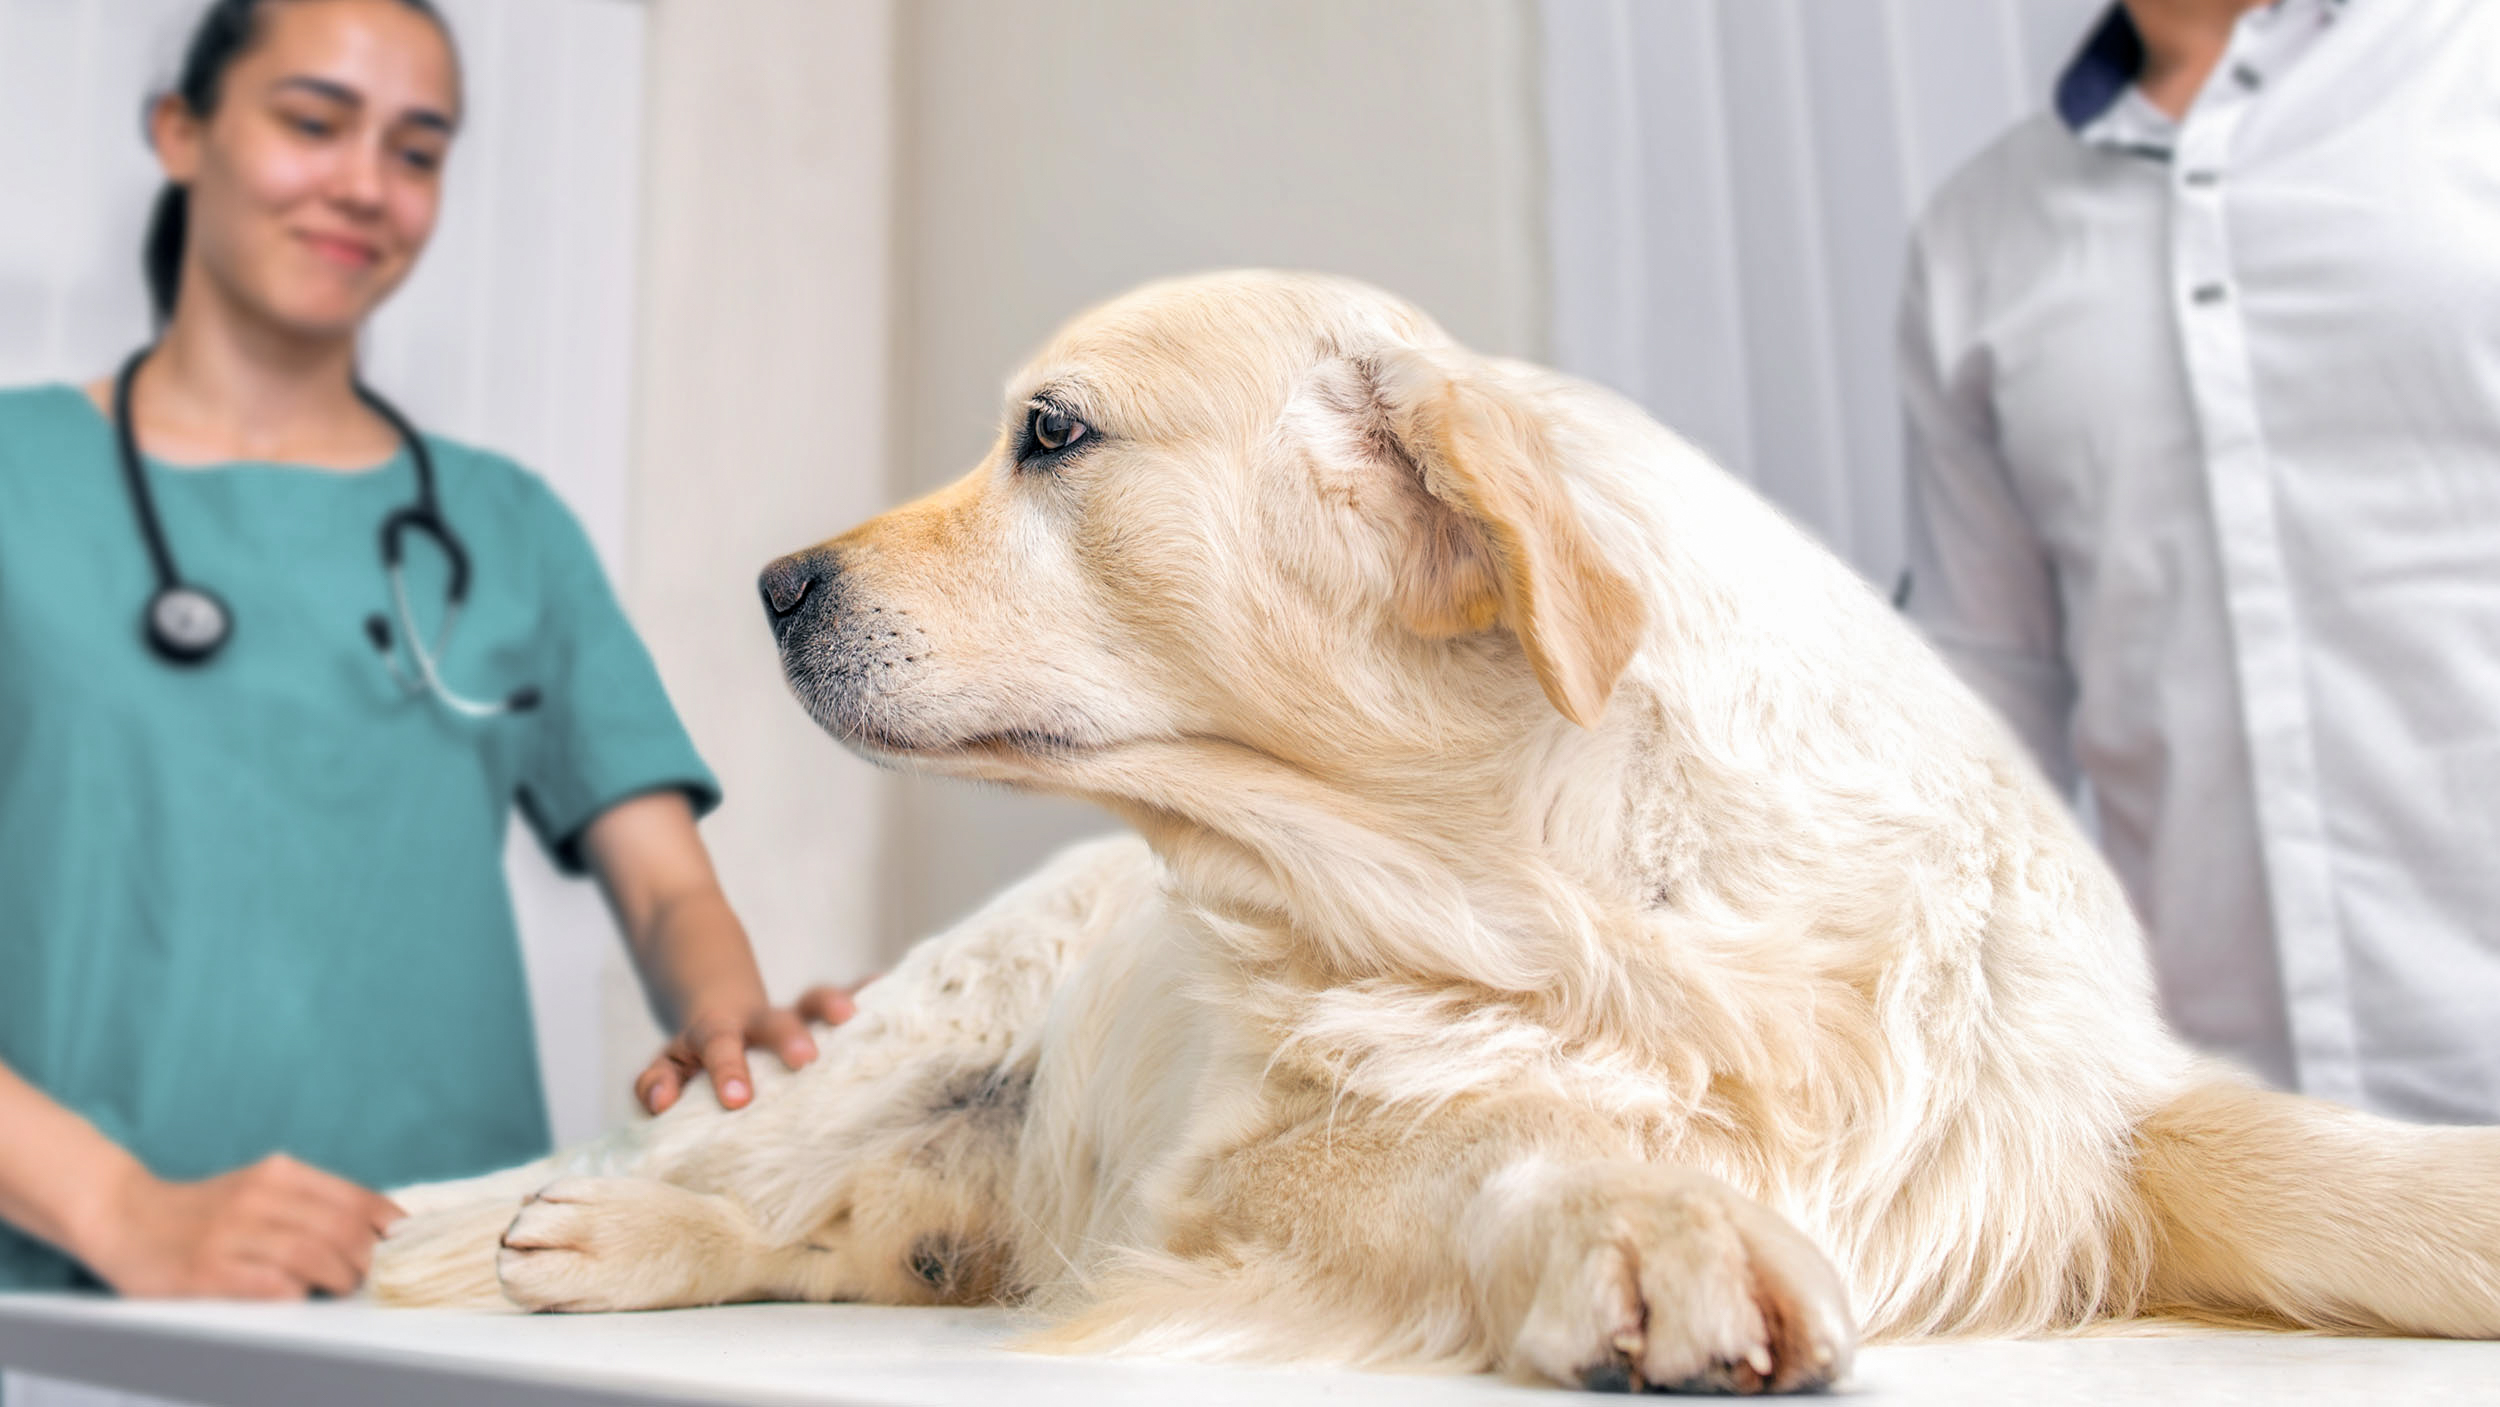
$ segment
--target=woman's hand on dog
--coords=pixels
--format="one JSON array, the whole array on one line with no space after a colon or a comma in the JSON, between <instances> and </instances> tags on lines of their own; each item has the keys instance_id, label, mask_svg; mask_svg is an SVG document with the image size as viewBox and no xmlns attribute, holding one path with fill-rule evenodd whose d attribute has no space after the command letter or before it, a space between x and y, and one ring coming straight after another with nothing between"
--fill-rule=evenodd
<instances>
[{"instance_id":1,"label":"woman's hand on dog","mask_svg":"<svg viewBox=\"0 0 2500 1407\"><path fill-rule=\"evenodd\" d=\"M788 1069L795 1070L816 1058L817 1049L807 1027L812 1023L839 1025L853 1015L855 994L866 982L847 987L822 984L808 989L791 1008L762 1005L694 1015L635 1081L637 1100L655 1116L674 1105L695 1075L707 1075L722 1107L735 1110L751 1102L754 1092L745 1052L758 1048L772 1051Z\"/></svg>"},{"instance_id":2,"label":"woman's hand on dog","mask_svg":"<svg viewBox=\"0 0 2500 1407\"><path fill-rule=\"evenodd\" d=\"M119 1176L108 1198L112 1213L100 1223L110 1230L81 1251L91 1270L124 1296L303 1299L316 1290L339 1296L355 1291L369 1268L375 1241L404 1214L389 1198L280 1154L200 1182L160 1180L134 1161Z\"/></svg>"}]
</instances>

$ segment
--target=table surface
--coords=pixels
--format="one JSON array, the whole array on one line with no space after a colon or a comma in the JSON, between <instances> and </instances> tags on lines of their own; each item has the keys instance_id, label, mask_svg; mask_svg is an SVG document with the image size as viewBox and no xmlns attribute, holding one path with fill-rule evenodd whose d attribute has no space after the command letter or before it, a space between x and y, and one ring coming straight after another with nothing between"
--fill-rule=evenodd
<instances>
[{"instance_id":1,"label":"table surface","mask_svg":"<svg viewBox=\"0 0 2500 1407\"><path fill-rule=\"evenodd\" d=\"M1519 1407L1563 1398L1493 1380L1027 1355L1007 1349L1018 1321L1002 1311L773 1304L623 1315L531 1316L383 1309L355 1302L284 1306L120 1301L40 1295L0 1295L0 1366L129 1391L234 1407L393 1406L486 1401L505 1407L626 1407L728 1403L863 1407L994 1401L1041 1407L1057 1404L1283 1404L1308 1402ZM1876 1402L1939 1404L2174 1402L2500 1402L2500 1344L2171 1330L2050 1340L1912 1344L1865 1349L1845 1395Z\"/></svg>"}]
</instances>

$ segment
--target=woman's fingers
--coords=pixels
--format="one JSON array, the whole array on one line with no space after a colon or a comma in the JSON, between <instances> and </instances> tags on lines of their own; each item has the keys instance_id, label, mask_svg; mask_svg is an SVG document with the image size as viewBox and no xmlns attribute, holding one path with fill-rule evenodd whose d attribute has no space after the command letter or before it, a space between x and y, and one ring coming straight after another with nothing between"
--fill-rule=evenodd
<instances>
[{"instance_id":1,"label":"woman's fingers","mask_svg":"<svg viewBox=\"0 0 2500 1407\"><path fill-rule=\"evenodd\" d=\"M725 1108L742 1108L751 1096L750 1076L745 1058L746 1039L743 1030L716 1034L704 1038L701 1044L702 1067L710 1078L717 1098Z\"/></svg>"},{"instance_id":2,"label":"woman's fingers","mask_svg":"<svg viewBox=\"0 0 2500 1407\"><path fill-rule=\"evenodd\" d=\"M352 1292L362 1276L338 1248L317 1237L283 1224L265 1224L239 1234L235 1244L235 1257L277 1269L296 1286L288 1298L299 1298L307 1289L318 1288L340 1296Z\"/></svg>"},{"instance_id":3,"label":"woman's fingers","mask_svg":"<svg viewBox=\"0 0 2500 1407\"><path fill-rule=\"evenodd\" d=\"M748 1031L748 1044L773 1050L787 1069L795 1070L813 1060L819 1052L803 1021L796 1012L775 1008L760 1012Z\"/></svg>"},{"instance_id":4,"label":"woman's fingers","mask_svg":"<svg viewBox=\"0 0 2500 1407\"><path fill-rule=\"evenodd\" d=\"M388 1198L356 1183L280 1154L263 1160L258 1168L262 1176L291 1193L334 1209L351 1224L375 1233L383 1232L407 1214Z\"/></svg>"},{"instance_id":5,"label":"woman's fingers","mask_svg":"<svg viewBox=\"0 0 2500 1407\"><path fill-rule=\"evenodd\" d=\"M822 984L806 991L792 1009L760 1008L746 1015L741 1030L723 1030L712 1018L698 1018L635 1079L637 1101L652 1114L662 1113L679 1100L688 1082L697 1074L709 1076L717 1101L726 1109L742 1108L753 1100L753 1082L745 1052L752 1046L771 1050L792 1071L814 1060L820 1054L808 1023L840 1024L856 1013L852 995L857 989Z\"/></svg>"},{"instance_id":6,"label":"woman's fingers","mask_svg":"<svg viewBox=\"0 0 2500 1407\"><path fill-rule=\"evenodd\" d=\"M366 1191L366 1214L376 1232L386 1234L394 1225L407 1218L408 1214L395 1200L381 1193Z\"/></svg>"},{"instance_id":7,"label":"woman's fingers","mask_svg":"<svg viewBox=\"0 0 2500 1407\"><path fill-rule=\"evenodd\" d=\"M838 1026L852 1017L856 1010L854 995L858 988L867 985L863 982L854 987L848 988L827 984L811 987L802 994L795 1009L802 1020Z\"/></svg>"},{"instance_id":8,"label":"woman's fingers","mask_svg":"<svg viewBox=\"0 0 2500 1407\"><path fill-rule=\"evenodd\" d=\"M283 1284L261 1283L258 1296L297 1299L316 1288L339 1294L351 1292L362 1275L341 1247L332 1243L326 1230L319 1229L327 1211L301 1204L265 1185L243 1190L220 1214L219 1223L201 1245L201 1279L213 1285L253 1279L251 1267L276 1274Z\"/></svg>"},{"instance_id":9,"label":"woman's fingers","mask_svg":"<svg viewBox=\"0 0 2500 1407\"><path fill-rule=\"evenodd\" d=\"M369 1267L373 1245L398 1209L387 1200L349 1181L283 1157L264 1161L252 1183L238 1198L238 1211L255 1224L265 1241L283 1248L278 1256L263 1255L308 1284L337 1295L353 1292Z\"/></svg>"},{"instance_id":10,"label":"woman's fingers","mask_svg":"<svg viewBox=\"0 0 2500 1407\"><path fill-rule=\"evenodd\" d=\"M636 1080L635 1089L637 1099L647 1111L655 1115L663 1112L675 1103L682 1089L682 1077L671 1053L665 1052L647 1067Z\"/></svg>"},{"instance_id":11,"label":"woman's fingers","mask_svg":"<svg viewBox=\"0 0 2500 1407\"><path fill-rule=\"evenodd\" d=\"M273 1235L310 1247L317 1269L344 1274L345 1286L335 1283L337 1276L308 1275L311 1282L334 1293L346 1293L359 1283L370 1264L371 1250L378 1236L368 1223L330 1207L308 1202L296 1202L266 1208L266 1224Z\"/></svg>"}]
</instances>

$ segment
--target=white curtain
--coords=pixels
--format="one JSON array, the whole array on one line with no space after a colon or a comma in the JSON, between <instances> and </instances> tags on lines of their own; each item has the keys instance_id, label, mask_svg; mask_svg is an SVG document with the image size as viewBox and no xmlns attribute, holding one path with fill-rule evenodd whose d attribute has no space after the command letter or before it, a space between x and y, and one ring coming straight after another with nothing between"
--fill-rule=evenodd
<instances>
[{"instance_id":1,"label":"white curtain","mask_svg":"<svg viewBox=\"0 0 2500 1407\"><path fill-rule=\"evenodd\" d=\"M1940 182L1999 131L2046 106L2055 77L2107 0L1542 0L1555 358L1560 367L1623 391L1751 482L1886 588L1901 571L1900 433L1890 352L1907 223Z\"/></svg>"}]
</instances>

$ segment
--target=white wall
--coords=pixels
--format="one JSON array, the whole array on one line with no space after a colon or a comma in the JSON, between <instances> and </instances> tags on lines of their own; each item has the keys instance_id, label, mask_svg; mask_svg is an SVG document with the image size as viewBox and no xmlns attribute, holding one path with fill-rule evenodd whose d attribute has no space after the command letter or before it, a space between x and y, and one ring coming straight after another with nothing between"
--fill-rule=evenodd
<instances>
[{"instance_id":1,"label":"white wall","mask_svg":"<svg viewBox=\"0 0 2500 1407\"><path fill-rule=\"evenodd\" d=\"M148 296L140 283L139 231L154 193L153 164L139 135L143 96L159 71L170 72L176 30L191 11L188 0L0 0L0 385L106 372L148 333Z\"/></svg>"},{"instance_id":2,"label":"white wall","mask_svg":"<svg viewBox=\"0 0 2500 1407\"><path fill-rule=\"evenodd\" d=\"M152 163L141 138L143 95L161 72L169 72L177 31L193 10L189 0L0 0L0 384L104 373L147 334L146 297L139 274L138 234L154 192Z\"/></svg>"},{"instance_id":3,"label":"white wall","mask_svg":"<svg viewBox=\"0 0 2500 1407\"><path fill-rule=\"evenodd\" d=\"M635 445L628 587L634 613L703 755L721 778L727 802L704 828L729 897L748 925L769 985L784 1000L808 982L871 972L882 776L821 734L787 693L753 580L768 559L832 535L886 504L893 12L884 0L653 0L640 338L633 426ZM625 1084L658 1039L621 972L609 989L610 1114L629 1112Z\"/></svg>"},{"instance_id":4,"label":"white wall","mask_svg":"<svg viewBox=\"0 0 2500 1407\"><path fill-rule=\"evenodd\" d=\"M1044 5L971 0L916 0L900 11L895 403L896 500L966 472L996 432L1001 380L1052 328L1085 306L1153 276L1241 264L1304 267L1357 275L1414 299L1463 339L1487 351L1541 357L1547 346L1533 13L1524 0L1060 0ZM879 930L891 950L970 908L1072 835L1109 824L1092 809L922 778L898 778L882 856L888 895Z\"/></svg>"},{"instance_id":5,"label":"white wall","mask_svg":"<svg viewBox=\"0 0 2500 1407\"><path fill-rule=\"evenodd\" d=\"M1868 576L1889 587L1902 566L1899 422L1892 369L1893 324L1908 221L1940 181L1998 131L2045 106L2056 74L2106 0L1542 0L1543 89L1549 159L1555 364L1625 391L1823 534Z\"/></svg>"},{"instance_id":6,"label":"white wall","mask_svg":"<svg viewBox=\"0 0 2500 1407\"><path fill-rule=\"evenodd\" d=\"M366 346L369 378L427 428L507 452L546 475L579 515L614 572L625 543L644 13L633 0L443 0L464 53L468 123L450 166L443 223L418 272L378 319ZM170 82L198 0L0 0L0 385L105 374L149 332L138 254L141 229L160 177L140 134L143 95ZM612 928L595 890L559 879L521 833L510 855L551 1109L560 1140L600 1127L605 1101L601 1040L602 970L619 962Z\"/></svg>"}]
</instances>

